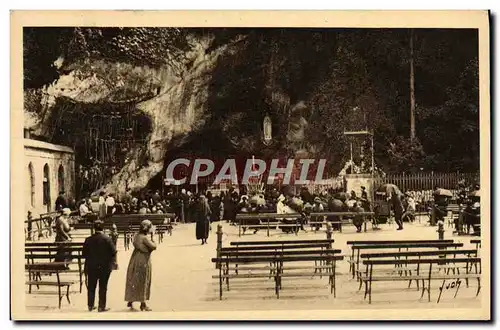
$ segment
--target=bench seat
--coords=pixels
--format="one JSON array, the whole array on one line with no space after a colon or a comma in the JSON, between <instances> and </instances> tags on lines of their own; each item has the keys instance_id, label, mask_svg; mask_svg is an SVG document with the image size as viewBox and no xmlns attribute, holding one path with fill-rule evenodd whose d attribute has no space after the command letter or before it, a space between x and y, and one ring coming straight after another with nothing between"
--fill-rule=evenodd
<instances>
[{"instance_id":1,"label":"bench seat","mask_svg":"<svg viewBox=\"0 0 500 330\"><path fill-rule=\"evenodd\" d=\"M54 286L66 286L71 285L75 283L75 281L63 281L59 282L55 281L26 281L25 284L27 285L31 285Z\"/></svg>"},{"instance_id":2,"label":"bench seat","mask_svg":"<svg viewBox=\"0 0 500 330\"><path fill-rule=\"evenodd\" d=\"M211 277L215 279L226 278L234 279L239 278L268 278L270 275L266 273L267 274L262 273L258 273L254 274L250 273L245 273L241 274L223 274L219 276L220 275L214 275Z\"/></svg>"}]
</instances>

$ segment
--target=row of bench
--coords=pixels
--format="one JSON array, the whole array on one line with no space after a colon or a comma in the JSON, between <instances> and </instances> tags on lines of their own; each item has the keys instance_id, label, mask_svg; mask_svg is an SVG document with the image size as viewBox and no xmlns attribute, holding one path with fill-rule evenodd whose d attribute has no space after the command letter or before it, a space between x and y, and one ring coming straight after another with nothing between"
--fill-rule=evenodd
<instances>
[{"instance_id":1,"label":"row of bench","mask_svg":"<svg viewBox=\"0 0 500 330\"><path fill-rule=\"evenodd\" d=\"M85 262L83 254L83 241L75 241L68 242L25 242L25 267L28 277L26 284L29 288L28 291L31 295L33 286L38 289L42 286L56 287L59 300L59 309L64 295L70 303L70 287L77 282L79 283L79 291L81 294L85 282L84 266ZM138 230L141 222L144 218L151 220L156 229L151 235L157 235L159 244L163 241L163 235L168 232L172 236L172 223L167 220L169 215L122 215L108 218L105 222L105 228L108 234L112 227L113 223L117 226L118 234L123 236L125 249L129 249L133 237ZM88 234L84 234L85 238L93 233L93 229L92 224L76 224L73 228L89 230ZM71 278L75 274L78 278Z\"/></svg>"},{"instance_id":2,"label":"row of bench","mask_svg":"<svg viewBox=\"0 0 500 330\"><path fill-rule=\"evenodd\" d=\"M337 263L347 257L352 275L360 283L359 290L365 284L365 297L372 303L372 282L381 282L408 281L410 286L412 282L416 282L418 291L422 281L422 296L427 290L429 302L432 281L442 280L438 302L447 280L459 281L464 279L468 287L469 279L476 279L478 283L477 296L480 290L481 266L477 248L480 248L480 240L474 240L470 242L476 245L476 249L459 250L464 244L447 240L349 241L348 244L351 248L351 254L347 256L342 255L340 250L333 248L334 240L328 238L324 240L290 240L231 242L229 247L223 247L221 242L222 230L220 225L218 231L217 257L211 259L219 273L212 278L219 280L219 299L222 299L224 282L228 292L230 288L230 280L256 278L273 280L276 297L279 298L283 278L327 277L331 293L336 297L336 289Z\"/></svg>"},{"instance_id":3,"label":"row of bench","mask_svg":"<svg viewBox=\"0 0 500 330\"><path fill-rule=\"evenodd\" d=\"M301 225L301 221L305 220L310 227L317 228L328 223L329 223L338 227L340 232L342 232L342 225L351 224L349 219L356 215L365 217L363 223L365 233L367 230L367 217L375 214L372 212L317 212L309 214L305 219L300 213L290 214L264 213L243 213L237 214L236 219L239 227L238 236L242 236L247 228L262 229L266 229L268 238L270 235L270 230L273 230L277 228L290 227L295 234L297 235ZM339 218L335 221L324 221L312 220L324 217L332 217L333 215ZM254 223L258 221L258 225Z\"/></svg>"},{"instance_id":4,"label":"row of bench","mask_svg":"<svg viewBox=\"0 0 500 330\"><path fill-rule=\"evenodd\" d=\"M480 268L480 259L478 255L478 240L473 240L476 245L476 249L459 250L464 243L457 243L452 240L423 241L409 240L406 241L350 241L346 243L351 246L351 255L349 260L350 270L359 282L359 289L365 284L365 300L367 296L371 304L372 282L379 282L408 281L408 288L414 280L419 290L419 281L422 281L422 297L427 290L429 302L432 280L443 280L437 302L439 302L444 285L446 280L456 280L465 279L468 287L469 279L478 279L478 290L476 295L479 294L481 273ZM460 273L460 269L464 269L466 273ZM381 252L372 252L377 249ZM455 295L459 292L458 287Z\"/></svg>"},{"instance_id":5,"label":"row of bench","mask_svg":"<svg viewBox=\"0 0 500 330\"><path fill-rule=\"evenodd\" d=\"M104 227L106 233L110 234L113 225L115 225L117 229L118 235L122 237L125 250L129 249L134 235L138 232L141 222L145 219L150 220L154 226L155 230L151 234L151 239L156 234L159 244L163 242L164 235L168 233L171 237L173 229L173 224L171 220L174 215L172 214L148 214L144 215L140 214L122 214L120 215L114 215L111 217L104 220ZM93 225L89 223L82 223L73 225L74 229L88 230L90 236L93 232Z\"/></svg>"},{"instance_id":6,"label":"row of bench","mask_svg":"<svg viewBox=\"0 0 500 330\"><path fill-rule=\"evenodd\" d=\"M25 269L28 274L28 279L25 284L29 286L29 293L32 294L32 287L36 286L38 290L41 286L56 287L59 300L59 308L61 308L61 301L65 295L70 304L70 287L79 280L79 291L81 294L84 281L84 258L82 254L83 246L83 242L67 242L63 243L47 242L33 242L25 244L25 261L26 259ZM41 277L55 275L55 279L48 280ZM66 278L73 274L77 275L78 279ZM58 256L64 261L55 261Z\"/></svg>"}]
</instances>

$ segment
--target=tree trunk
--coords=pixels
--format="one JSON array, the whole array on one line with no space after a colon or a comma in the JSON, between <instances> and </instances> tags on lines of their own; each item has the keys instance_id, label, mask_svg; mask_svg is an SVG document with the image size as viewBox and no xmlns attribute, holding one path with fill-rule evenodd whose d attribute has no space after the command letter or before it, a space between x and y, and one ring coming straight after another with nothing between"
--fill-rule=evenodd
<instances>
[{"instance_id":1,"label":"tree trunk","mask_svg":"<svg viewBox=\"0 0 500 330\"><path fill-rule=\"evenodd\" d=\"M415 99L414 76L414 33L413 28L410 33L410 138L412 142L415 138Z\"/></svg>"}]
</instances>

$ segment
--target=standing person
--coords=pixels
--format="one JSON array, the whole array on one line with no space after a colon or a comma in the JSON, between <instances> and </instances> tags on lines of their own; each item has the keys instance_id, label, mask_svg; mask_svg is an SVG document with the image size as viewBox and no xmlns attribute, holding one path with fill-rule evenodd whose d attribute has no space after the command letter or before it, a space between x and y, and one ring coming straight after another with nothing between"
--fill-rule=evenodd
<instances>
[{"instance_id":1,"label":"standing person","mask_svg":"<svg viewBox=\"0 0 500 330\"><path fill-rule=\"evenodd\" d=\"M64 191L60 191L58 197L56 198L55 205L55 210L58 211L68 207L68 204L66 199L64 196L65 192Z\"/></svg>"},{"instance_id":2,"label":"standing person","mask_svg":"<svg viewBox=\"0 0 500 330\"><path fill-rule=\"evenodd\" d=\"M415 220L416 204L416 202L414 198L412 193L408 192L407 193L407 205L406 212L409 220L412 222Z\"/></svg>"},{"instance_id":3,"label":"standing person","mask_svg":"<svg viewBox=\"0 0 500 330\"><path fill-rule=\"evenodd\" d=\"M153 206L154 205L155 205L161 202L161 198L160 194L158 190L156 190L154 194L151 197Z\"/></svg>"},{"instance_id":4,"label":"standing person","mask_svg":"<svg viewBox=\"0 0 500 330\"><path fill-rule=\"evenodd\" d=\"M62 215L57 218L54 225L56 234L55 239L55 243L61 243L70 242L72 239L70 233L72 229L69 224L69 215L71 214L71 210L68 208L64 208L62 211ZM58 245L58 247L54 261L57 262L67 262L71 260L71 251L69 251L65 248L64 244ZM65 268L69 270L69 265L66 265Z\"/></svg>"},{"instance_id":5,"label":"standing person","mask_svg":"<svg viewBox=\"0 0 500 330\"><path fill-rule=\"evenodd\" d=\"M399 195L399 194L394 191L388 198L391 202L394 213L395 221L398 226L397 230L403 230L403 224L402 217L404 209L402 203L401 199Z\"/></svg>"},{"instance_id":6,"label":"standing person","mask_svg":"<svg viewBox=\"0 0 500 330\"><path fill-rule=\"evenodd\" d=\"M194 210L196 222L196 240L202 240L202 245L206 244L210 229L210 221L209 219L211 212L208 202L205 196L201 195L195 205L195 210Z\"/></svg>"},{"instance_id":7,"label":"standing person","mask_svg":"<svg viewBox=\"0 0 500 330\"><path fill-rule=\"evenodd\" d=\"M357 229L357 231L358 233L362 231L362 226L364 223L364 216L360 215L355 215L353 218L353 223ZM353 212L359 213L364 212L364 210L361 205L361 202L357 201L353 208Z\"/></svg>"},{"instance_id":8,"label":"standing person","mask_svg":"<svg viewBox=\"0 0 500 330\"><path fill-rule=\"evenodd\" d=\"M324 212L324 207L322 203L322 201L320 197L315 197L314 200L314 204L312 207L312 211L313 213L317 213ZM315 216L314 219L310 219L314 222L323 222L325 218L324 216ZM322 226L322 224L316 224L315 227L315 231L318 231Z\"/></svg>"},{"instance_id":9,"label":"standing person","mask_svg":"<svg viewBox=\"0 0 500 330\"><path fill-rule=\"evenodd\" d=\"M99 206L99 219L103 219L106 217L107 209L105 199L105 192L103 191L102 190L99 194L98 204Z\"/></svg>"},{"instance_id":10,"label":"standing person","mask_svg":"<svg viewBox=\"0 0 500 330\"><path fill-rule=\"evenodd\" d=\"M116 202L112 193L110 193L107 197L105 201L106 207L106 215L109 217L116 211L115 206Z\"/></svg>"},{"instance_id":11,"label":"standing person","mask_svg":"<svg viewBox=\"0 0 500 330\"><path fill-rule=\"evenodd\" d=\"M214 196L216 197L213 197L210 203L211 213L210 222L220 221L223 213L223 204L219 196Z\"/></svg>"},{"instance_id":12,"label":"standing person","mask_svg":"<svg viewBox=\"0 0 500 330\"><path fill-rule=\"evenodd\" d=\"M116 247L111 238L103 233L103 221L97 220L93 223L94 229L94 234L86 239L83 246L82 254L85 259L85 264L84 271L88 280L88 308L90 312L95 309L95 292L99 281L99 291L98 312L105 312L109 310L106 306L106 298L108 282L111 272L114 267L116 260Z\"/></svg>"},{"instance_id":13,"label":"standing person","mask_svg":"<svg viewBox=\"0 0 500 330\"><path fill-rule=\"evenodd\" d=\"M70 233L72 229L69 224L69 217L72 211L68 208L64 208L63 210L62 208L62 213L56 220L54 225L55 227L56 234L55 238L55 242L64 242L71 241L71 237Z\"/></svg>"},{"instance_id":14,"label":"standing person","mask_svg":"<svg viewBox=\"0 0 500 330\"><path fill-rule=\"evenodd\" d=\"M115 225L113 222L112 227L110 234L111 239L116 249L118 237L119 235L116 224Z\"/></svg>"},{"instance_id":15,"label":"standing person","mask_svg":"<svg viewBox=\"0 0 500 330\"><path fill-rule=\"evenodd\" d=\"M368 194L366 190L366 187L362 186L361 187L361 207L366 211L371 212L372 210L371 203L368 197ZM374 217L370 216L367 218L370 218L372 221L374 226L376 226L376 222Z\"/></svg>"},{"instance_id":16,"label":"standing person","mask_svg":"<svg viewBox=\"0 0 500 330\"><path fill-rule=\"evenodd\" d=\"M130 259L127 271L125 295L125 301L127 301L127 307L133 309L133 302L141 302L140 307L141 311L152 311L146 304L150 297L152 273L151 253L157 248L156 244L150 239L150 233L152 229L152 223L148 220L142 220L139 233L134 238L133 244L134 250Z\"/></svg>"}]
</instances>

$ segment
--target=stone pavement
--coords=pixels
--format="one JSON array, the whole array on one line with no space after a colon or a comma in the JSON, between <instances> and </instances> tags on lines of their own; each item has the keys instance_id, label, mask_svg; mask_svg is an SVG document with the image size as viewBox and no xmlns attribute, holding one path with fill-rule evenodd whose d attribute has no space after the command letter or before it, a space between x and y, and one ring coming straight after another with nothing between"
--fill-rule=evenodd
<instances>
[{"instance_id":1,"label":"stone pavement","mask_svg":"<svg viewBox=\"0 0 500 330\"><path fill-rule=\"evenodd\" d=\"M481 294L475 298L477 284L472 281L469 288L461 288L457 298L453 299L454 292L444 292L440 303L436 304L439 283L435 283L430 303L424 298L420 300L420 293L414 288L406 290L406 282L392 283L377 283L373 285L373 301L370 306L363 298L363 290L358 291L358 285L348 274L348 263L342 260L338 269L341 274L337 278L337 298L330 294L327 278L301 279L284 279L280 299L276 299L274 292L274 282L268 279L234 280L230 292L224 291L223 301L219 301L218 288L218 280L212 278L217 272L210 259L215 256L217 223L213 223L207 246L195 239L195 224L180 224L175 227L172 236L165 236L164 240L152 254L153 274L151 300L149 304L153 311L178 311L283 310L297 309L302 310L396 308L480 308ZM422 223L406 224L404 231L396 231L395 225L382 225L380 231L372 231L368 224L368 232L356 233L354 226L346 226L343 233L333 232L334 248L342 249L344 254L349 254L348 240L438 239L437 227L430 227ZM127 266L132 250L124 251L123 241L119 239L118 254L119 269L111 274L108 290L108 306L112 312L128 312L124 299L125 283ZM26 309L33 312L48 311L57 313L80 312L86 311L86 291L84 286L83 293L73 292L71 305L64 299L61 310L57 310L57 297L37 294L26 294ZM238 228L222 222L224 234L222 246L228 246L230 241L243 240L267 240L266 232L250 233L238 238ZM325 231L301 233L297 236L272 230L270 239L326 239ZM445 238L451 238L464 243L464 248L471 248L470 236L452 236L451 228L446 228ZM73 285L73 291L77 291L79 286Z\"/></svg>"}]
</instances>

